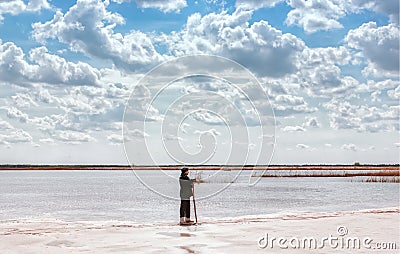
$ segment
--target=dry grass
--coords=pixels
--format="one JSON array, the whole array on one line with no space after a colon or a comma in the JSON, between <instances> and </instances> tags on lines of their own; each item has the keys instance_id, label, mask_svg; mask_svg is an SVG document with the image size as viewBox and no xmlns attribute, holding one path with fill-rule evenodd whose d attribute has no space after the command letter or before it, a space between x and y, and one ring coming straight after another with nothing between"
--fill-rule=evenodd
<instances>
[{"instance_id":1,"label":"dry grass","mask_svg":"<svg viewBox=\"0 0 400 254\"><path fill-rule=\"evenodd\" d=\"M378 170L380 171L365 170L358 172L342 170L341 171L337 170L329 171L331 170L323 170L317 171L311 170L302 172L297 170L292 171L274 172L269 172L262 175L262 177L287 177L291 178L296 177L346 177L353 178L357 181L366 182L375 182L396 183L400 183L400 169L394 170Z\"/></svg>"},{"instance_id":2,"label":"dry grass","mask_svg":"<svg viewBox=\"0 0 400 254\"><path fill-rule=\"evenodd\" d=\"M385 171L363 172L358 172L336 171L319 172L305 171L307 172L291 171L289 172L284 174L280 173L275 173L277 172L263 174L262 177L357 177L361 176L366 177L364 176L377 177L399 177L400 175L400 171L398 170L395 171L391 170L387 170Z\"/></svg>"},{"instance_id":3,"label":"dry grass","mask_svg":"<svg viewBox=\"0 0 400 254\"><path fill-rule=\"evenodd\" d=\"M396 183L400 183L400 177L396 176L398 177L370 177L366 179L360 180L363 182L381 182Z\"/></svg>"}]
</instances>

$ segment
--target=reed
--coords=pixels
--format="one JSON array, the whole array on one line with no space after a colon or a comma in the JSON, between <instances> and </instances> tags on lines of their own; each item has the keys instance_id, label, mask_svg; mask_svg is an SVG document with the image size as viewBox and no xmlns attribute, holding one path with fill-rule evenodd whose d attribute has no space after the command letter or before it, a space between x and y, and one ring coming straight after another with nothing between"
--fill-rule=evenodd
<instances>
[{"instance_id":1,"label":"reed","mask_svg":"<svg viewBox=\"0 0 400 254\"><path fill-rule=\"evenodd\" d=\"M262 177L353 177L362 176L387 177L391 176L395 177L399 177L400 175L400 171L396 170L397 171L386 171L364 172L358 172L336 171L321 172L309 171L303 172L295 171L291 171L283 173L275 172L269 172L262 175Z\"/></svg>"}]
</instances>

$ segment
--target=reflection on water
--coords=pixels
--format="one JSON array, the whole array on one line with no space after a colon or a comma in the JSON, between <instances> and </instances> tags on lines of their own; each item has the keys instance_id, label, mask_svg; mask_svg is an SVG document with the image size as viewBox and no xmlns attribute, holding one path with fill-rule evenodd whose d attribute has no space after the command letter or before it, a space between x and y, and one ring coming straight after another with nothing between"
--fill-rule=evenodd
<instances>
[{"instance_id":1,"label":"reflection on water","mask_svg":"<svg viewBox=\"0 0 400 254\"><path fill-rule=\"evenodd\" d=\"M32 218L36 219L51 218L66 220L112 220L145 222L176 222L179 218L179 201L163 197L147 189L136 177L132 171L0 171L0 220L24 218ZM221 192L208 198L196 199L197 213L200 220L248 215L281 213L298 211L325 212L390 207L399 206L399 185L394 183L372 183L352 182L346 178L263 178L254 186L248 186L247 182L250 171L244 171L237 180ZM160 190L172 193L178 193L178 182L173 176L179 177L179 172L171 172L170 180L165 181L165 175L161 176L159 171L144 171L140 173ZM215 189L223 188L227 183L211 181L195 185L196 191L196 197ZM204 172L208 174L213 172Z\"/></svg>"}]
</instances>

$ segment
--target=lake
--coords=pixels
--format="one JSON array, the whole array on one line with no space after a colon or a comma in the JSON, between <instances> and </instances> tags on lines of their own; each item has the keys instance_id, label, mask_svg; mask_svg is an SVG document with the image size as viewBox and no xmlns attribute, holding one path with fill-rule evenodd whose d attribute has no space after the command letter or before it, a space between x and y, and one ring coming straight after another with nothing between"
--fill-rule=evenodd
<instances>
[{"instance_id":1,"label":"lake","mask_svg":"<svg viewBox=\"0 0 400 254\"><path fill-rule=\"evenodd\" d=\"M179 192L178 185L179 170L166 172L146 170L138 172L118 170L91 171L85 170L44 171L0 171L0 220L27 219L57 219L69 221L104 221L108 220L131 221L140 223L163 222L178 222L180 200L176 199ZM328 212L399 207L399 185L395 183L369 183L353 181L348 178L333 177L323 178L262 178L253 186L249 186L247 182L250 171L231 171L227 172L201 172L206 182L195 185L197 212L200 221L251 215L271 215L304 212ZM234 183L230 181L238 176Z\"/></svg>"}]
</instances>

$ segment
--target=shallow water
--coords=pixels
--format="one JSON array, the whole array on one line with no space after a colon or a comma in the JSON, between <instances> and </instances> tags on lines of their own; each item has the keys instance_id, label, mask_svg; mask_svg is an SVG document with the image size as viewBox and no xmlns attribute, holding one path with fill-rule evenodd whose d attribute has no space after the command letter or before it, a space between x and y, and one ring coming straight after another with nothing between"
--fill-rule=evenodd
<instances>
[{"instance_id":1,"label":"shallow water","mask_svg":"<svg viewBox=\"0 0 400 254\"><path fill-rule=\"evenodd\" d=\"M133 221L141 223L154 222L176 222L179 218L179 200L165 197L149 190L137 177L132 171L72 171L0 171L0 220L19 219L58 219L70 221L101 221L108 220ZM233 172L222 172L215 177L208 178L207 175L212 175L217 172L203 172L203 176L208 182L195 185L197 212L199 219L203 220L250 215L304 212L327 212L382 208L399 206L399 184L393 183L375 183L353 182L348 178L262 178L255 186L249 186L247 182L250 171L242 172L236 181L228 186L231 179L237 176L238 171ZM157 171L142 171L137 174L144 183L166 196L176 197L179 192L177 178L180 172L167 172L168 176Z\"/></svg>"}]
</instances>

